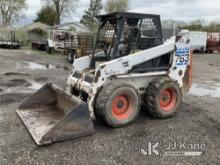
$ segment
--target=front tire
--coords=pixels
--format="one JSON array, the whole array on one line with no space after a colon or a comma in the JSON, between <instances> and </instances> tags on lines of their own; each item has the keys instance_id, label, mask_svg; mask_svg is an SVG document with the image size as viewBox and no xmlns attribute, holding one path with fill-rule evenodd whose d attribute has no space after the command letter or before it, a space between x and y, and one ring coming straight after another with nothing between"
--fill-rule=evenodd
<instances>
[{"instance_id":1,"label":"front tire","mask_svg":"<svg viewBox=\"0 0 220 165\"><path fill-rule=\"evenodd\" d=\"M182 93L180 88L178 84L170 80L168 79L170 78L164 78L160 79L157 79L151 82L148 87L147 89L144 97L145 103L148 109L150 114L155 117L160 118L165 118L172 117L178 109L180 105L182 98Z\"/></svg>"},{"instance_id":2,"label":"front tire","mask_svg":"<svg viewBox=\"0 0 220 165\"><path fill-rule=\"evenodd\" d=\"M97 116L102 118L109 126L114 127L121 127L129 124L133 122L137 117L139 113L141 103L140 98L138 94L134 88L126 84L122 84L115 82L110 84L109 84L102 89L98 96L96 100L96 112Z\"/></svg>"}]
</instances>

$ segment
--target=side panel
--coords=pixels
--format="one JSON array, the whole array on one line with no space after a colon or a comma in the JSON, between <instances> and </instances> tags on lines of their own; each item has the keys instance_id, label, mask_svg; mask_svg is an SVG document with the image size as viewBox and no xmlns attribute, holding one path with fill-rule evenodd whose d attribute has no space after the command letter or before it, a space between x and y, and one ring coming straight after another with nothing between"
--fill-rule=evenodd
<instances>
[{"instance_id":1,"label":"side panel","mask_svg":"<svg viewBox=\"0 0 220 165\"><path fill-rule=\"evenodd\" d=\"M182 89L183 93L187 92L191 86L191 82L192 72L192 54L190 50L190 46L189 41L188 39L184 37L180 37L178 41L176 43L176 49L173 57L173 61L172 66L169 71L169 77L175 81L177 81L177 82Z\"/></svg>"},{"instance_id":2,"label":"side panel","mask_svg":"<svg viewBox=\"0 0 220 165\"><path fill-rule=\"evenodd\" d=\"M161 72L153 72L146 74L130 74L122 76L117 76L117 80L123 81L126 84L128 84L132 86L137 90L140 95L143 95L145 93L146 89L151 81L152 81L157 78L167 76L167 72L165 71Z\"/></svg>"},{"instance_id":3,"label":"side panel","mask_svg":"<svg viewBox=\"0 0 220 165\"><path fill-rule=\"evenodd\" d=\"M133 66L143 63L143 62L151 60L156 58L173 51L175 48L175 38L172 38L172 39L168 41L162 45L145 50L137 53L132 54L128 56L123 57L106 63L101 64L96 70L100 70L101 73L100 74L102 78L106 78L112 76L112 75L116 75L127 74L131 70Z\"/></svg>"},{"instance_id":4,"label":"side panel","mask_svg":"<svg viewBox=\"0 0 220 165\"><path fill-rule=\"evenodd\" d=\"M79 58L74 61L73 66L73 68L74 66L73 71L76 70L74 71L79 71L79 72L84 70L85 69L89 68L90 67L91 57L92 56L87 56Z\"/></svg>"}]
</instances>

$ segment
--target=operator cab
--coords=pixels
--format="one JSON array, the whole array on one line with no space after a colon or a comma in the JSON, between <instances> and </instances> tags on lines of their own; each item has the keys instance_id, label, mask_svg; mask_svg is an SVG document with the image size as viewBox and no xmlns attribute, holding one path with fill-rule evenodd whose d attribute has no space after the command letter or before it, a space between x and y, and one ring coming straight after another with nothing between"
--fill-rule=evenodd
<instances>
[{"instance_id":1,"label":"operator cab","mask_svg":"<svg viewBox=\"0 0 220 165\"><path fill-rule=\"evenodd\" d=\"M135 53L144 50L164 44L163 43L163 39L160 19L160 15L144 14L133 13L123 12L110 13L112 14L100 15L96 18L102 23L100 23L96 40L96 44L94 49L91 63L91 67L94 68L101 63L112 60ZM168 54L144 63L133 67L132 72L146 72L147 70L151 71L156 70L168 70L170 64L170 60L171 54Z\"/></svg>"}]
</instances>

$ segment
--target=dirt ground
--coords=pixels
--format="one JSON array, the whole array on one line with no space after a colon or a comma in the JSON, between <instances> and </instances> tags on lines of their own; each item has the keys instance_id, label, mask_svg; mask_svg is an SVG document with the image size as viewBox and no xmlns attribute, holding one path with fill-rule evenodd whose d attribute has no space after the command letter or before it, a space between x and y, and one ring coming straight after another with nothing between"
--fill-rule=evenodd
<instances>
[{"instance_id":1,"label":"dirt ground","mask_svg":"<svg viewBox=\"0 0 220 165\"><path fill-rule=\"evenodd\" d=\"M124 164L165 164L170 165L201 164L214 165L220 164L220 84L220 54L206 55L195 54L193 59L194 71L193 81L194 83L191 92L184 96L181 106L176 114L172 119L161 120L150 117L143 108L137 121L132 125L125 128L117 129L112 129L104 125L99 122L95 122L96 133L91 136L69 141L57 143L47 146L41 147L37 147L30 135L18 117L15 111L24 100L47 82L52 82L64 88L68 74L71 72L71 65L67 62L66 57L55 55L50 56L40 52L25 50L12 50L0 49L0 165L13 164L53 164ZM175 144L175 142L179 145L171 151L202 151L202 156L169 156L164 154L167 149L167 144ZM146 155L151 141L153 145L160 141L160 145L157 149L160 155L151 154Z\"/></svg>"}]
</instances>

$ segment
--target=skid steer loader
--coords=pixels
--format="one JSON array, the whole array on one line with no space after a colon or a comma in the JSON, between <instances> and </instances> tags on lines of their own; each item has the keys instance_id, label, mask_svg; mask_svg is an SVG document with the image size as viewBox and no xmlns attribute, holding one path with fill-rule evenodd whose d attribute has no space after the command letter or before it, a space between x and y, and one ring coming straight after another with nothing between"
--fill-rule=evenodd
<instances>
[{"instance_id":1,"label":"skid steer loader","mask_svg":"<svg viewBox=\"0 0 220 165\"><path fill-rule=\"evenodd\" d=\"M54 84L48 84L43 87L33 95L18 108L17 112L38 145L42 145L88 135L93 134L94 130L93 119L98 118L103 119L110 127L120 127L131 123L137 118L142 104L151 115L160 118L167 118L173 116L180 104L183 94L187 92L191 86L191 81L192 69L190 48L188 39L180 36L176 36L164 42L161 30L160 16L156 15L119 12L105 15L97 16L98 20L101 22L98 31L96 43L93 54L74 60L72 72L68 78L65 92Z\"/></svg>"}]
</instances>

